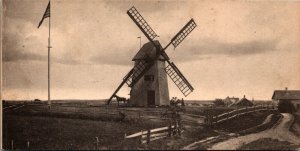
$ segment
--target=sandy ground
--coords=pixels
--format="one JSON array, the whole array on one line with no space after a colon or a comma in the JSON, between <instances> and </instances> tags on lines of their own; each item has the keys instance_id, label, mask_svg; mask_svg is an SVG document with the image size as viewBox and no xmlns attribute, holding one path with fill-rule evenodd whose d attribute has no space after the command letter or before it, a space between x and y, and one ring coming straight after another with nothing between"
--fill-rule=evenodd
<instances>
[{"instance_id":1,"label":"sandy ground","mask_svg":"<svg viewBox=\"0 0 300 151\"><path fill-rule=\"evenodd\" d=\"M300 143L300 138L295 135L291 132L290 133L289 129L294 119L293 115L286 113L282 113L283 117L278 125L276 125L270 129L268 130L257 133L247 135L229 139L225 141L215 144L208 150L235 150L242 146L243 145L252 142L261 138L268 138L277 139L281 141L287 141L294 144L299 145Z\"/></svg>"}]
</instances>

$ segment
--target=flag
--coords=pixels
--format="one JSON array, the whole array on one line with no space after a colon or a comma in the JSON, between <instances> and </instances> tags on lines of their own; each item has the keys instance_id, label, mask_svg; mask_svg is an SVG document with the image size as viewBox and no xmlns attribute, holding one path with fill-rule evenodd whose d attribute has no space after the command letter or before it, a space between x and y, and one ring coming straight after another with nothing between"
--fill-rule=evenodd
<instances>
[{"instance_id":1,"label":"flag","mask_svg":"<svg viewBox=\"0 0 300 151\"><path fill-rule=\"evenodd\" d=\"M38 28L40 27L43 22L44 19L48 17L50 17L50 0L48 4L48 5L44 14L43 17L39 23Z\"/></svg>"}]
</instances>

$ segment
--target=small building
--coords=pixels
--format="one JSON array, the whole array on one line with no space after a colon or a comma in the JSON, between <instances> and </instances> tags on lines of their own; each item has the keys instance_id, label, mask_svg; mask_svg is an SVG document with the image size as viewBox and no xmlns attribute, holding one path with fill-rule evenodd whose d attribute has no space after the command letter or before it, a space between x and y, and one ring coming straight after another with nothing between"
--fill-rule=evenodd
<instances>
[{"instance_id":1,"label":"small building","mask_svg":"<svg viewBox=\"0 0 300 151\"><path fill-rule=\"evenodd\" d=\"M34 99L33 102L35 104L43 104L43 101L39 99Z\"/></svg>"},{"instance_id":2,"label":"small building","mask_svg":"<svg viewBox=\"0 0 300 151\"><path fill-rule=\"evenodd\" d=\"M249 100L245 97L245 94L244 97L238 101L231 104L230 107L248 107L253 106L253 102Z\"/></svg>"},{"instance_id":3,"label":"small building","mask_svg":"<svg viewBox=\"0 0 300 151\"><path fill-rule=\"evenodd\" d=\"M229 106L234 103L239 101L239 98L233 97L235 96L231 97L228 96L224 99L223 99L225 106Z\"/></svg>"},{"instance_id":4,"label":"small building","mask_svg":"<svg viewBox=\"0 0 300 151\"><path fill-rule=\"evenodd\" d=\"M294 108L298 113L300 110L300 90L288 90L287 88L284 90L275 90L272 97L272 100L277 104L286 102L287 103L291 103L294 107Z\"/></svg>"}]
</instances>

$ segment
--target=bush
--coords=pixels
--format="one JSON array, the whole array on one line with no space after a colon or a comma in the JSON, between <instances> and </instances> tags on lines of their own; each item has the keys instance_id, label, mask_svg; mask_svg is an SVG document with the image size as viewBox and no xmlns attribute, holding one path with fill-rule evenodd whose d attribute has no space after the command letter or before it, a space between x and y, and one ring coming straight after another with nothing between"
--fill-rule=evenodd
<instances>
[{"instance_id":1,"label":"bush","mask_svg":"<svg viewBox=\"0 0 300 151\"><path fill-rule=\"evenodd\" d=\"M217 99L213 102L215 105L216 106L225 106L225 102L221 99Z\"/></svg>"}]
</instances>

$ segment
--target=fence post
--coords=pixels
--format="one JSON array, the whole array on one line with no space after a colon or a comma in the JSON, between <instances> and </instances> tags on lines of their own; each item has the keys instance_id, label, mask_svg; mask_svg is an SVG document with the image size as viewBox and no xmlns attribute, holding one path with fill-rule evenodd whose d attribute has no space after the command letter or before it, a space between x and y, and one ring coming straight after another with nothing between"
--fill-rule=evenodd
<instances>
[{"instance_id":1,"label":"fence post","mask_svg":"<svg viewBox=\"0 0 300 151\"><path fill-rule=\"evenodd\" d=\"M210 119L210 121L209 124L211 128L214 124L215 120L215 116L212 116L211 114Z\"/></svg>"},{"instance_id":2,"label":"fence post","mask_svg":"<svg viewBox=\"0 0 300 151\"><path fill-rule=\"evenodd\" d=\"M177 121L176 120L174 130L176 136L177 134L177 129L178 129L177 125Z\"/></svg>"},{"instance_id":3,"label":"fence post","mask_svg":"<svg viewBox=\"0 0 300 151\"><path fill-rule=\"evenodd\" d=\"M96 137L96 150L98 150L98 145L99 141L98 137Z\"/></svg>"},{"instance_id":4,"label":"fence post","mask_svg":"<svg viewBox=\"0 0 300 151\"><path fill-rule=\"evenodd\" d=\"M30 142L28 140L27 142L27 147L28 151L30 147Z\"/></svg>"},{"instance_id":5,"label":"fence post","mask_svg":"<svg viewBox=\"0 0 300 151\"><path fill-rule=\"evenodd\" d=\"M12 143L14 143L12 139L11 141L11 147L13 151L14 149L14 145L13 147L14 144Z\"/></svg>"},{"instance_id":6,"label":"fence post","mask_svg":"<svg viewBox=\"0 0 300 151\"><path fill-rule=\"evenodd\" d=\"M143 142L143 137L142 139L143 133L142 129L141 131L140 140L141 145Z\"/></svg>"},{"instance_id":7,"label":"fence post","mask_svg":"<svg viewBox=\"0 0 300 151\"><path fill-rule=\"evenodd\" d=\"M172 128L170 123L168 130L168 136L171 137L172 133L171 132Z\"/></svg>"},{"instance_id":8,"label":"fence post","mask_svg":"<svg viewBox=\"0 0 300 151\"><path fill-rule=\"evenodd\" d=\"M147 144L151 143L150 142L150 129L148 129L147 132Z\"/></svg>"},{"instance_id":9,"label":"fence post","mask_svg":"<svg viewBox=\"0 0 300 151\"><path fill-rule=\"evenodd\" d=\"M181 132L182 128L181 121L178 121L178 133L181 138Z\"/></svg>"}]
</instances>

